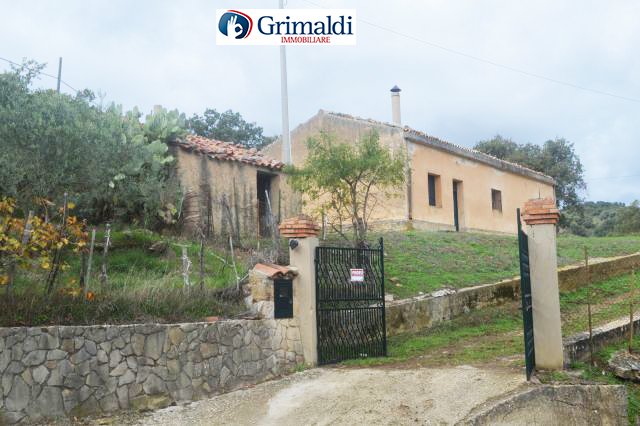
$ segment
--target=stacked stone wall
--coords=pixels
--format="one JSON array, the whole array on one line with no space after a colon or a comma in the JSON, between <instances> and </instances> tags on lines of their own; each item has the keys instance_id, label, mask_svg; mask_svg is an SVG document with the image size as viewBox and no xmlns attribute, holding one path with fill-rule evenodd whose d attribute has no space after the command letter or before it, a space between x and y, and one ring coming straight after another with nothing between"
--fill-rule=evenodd
<instances>
[{"instance_id":1,"label":"stacked stone wall","mask_svg":"<svg viewBox=\"0 0 640 426\"><path fill-rule=\"evenodd\" d=\"M286 320L232 320L209 323L84 326L57 326L38 328L0 328L0 424L63 416L82 416L131 409L153 409L179 402L187 402L230 390L242 385L251 384L285 373L304 361L297 320Z\"/></svg>"}]
</instances>

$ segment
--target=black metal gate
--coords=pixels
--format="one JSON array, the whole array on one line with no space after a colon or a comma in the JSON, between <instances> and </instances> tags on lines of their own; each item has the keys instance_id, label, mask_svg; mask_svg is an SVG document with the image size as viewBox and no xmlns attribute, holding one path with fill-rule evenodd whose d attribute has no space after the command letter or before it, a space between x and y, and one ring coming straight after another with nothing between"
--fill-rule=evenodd
<instances>
[{"instance_id":1,"label":"black metal gate","mask_svg":"<svg viewBox=\"0 0 640 426\"><path fill-rule=\"evenodd\" d=\"M337 247L317 247L315 254L317 331L318 335L318 364L334 363L347 359L380 356L386 356L387 352L385 315L383 238L379 242L379 247L362 249Z\"/></svg>"},{"instance_id":2,"label":"black metal gate","mask_svg":"<svg viewBox=\"0 0 640 426\"><path fill-rule=\"evenodd\" d=\"M530 270L529 263L528 240L528 236L522 229L520 213L520 209L517 209L518 240L519 246L520 282L521 288L522 308L524 332L525 359L527 380L529 380L535 367L535 356L534 341L533 318Z\"/></svg>"}]
</instances>

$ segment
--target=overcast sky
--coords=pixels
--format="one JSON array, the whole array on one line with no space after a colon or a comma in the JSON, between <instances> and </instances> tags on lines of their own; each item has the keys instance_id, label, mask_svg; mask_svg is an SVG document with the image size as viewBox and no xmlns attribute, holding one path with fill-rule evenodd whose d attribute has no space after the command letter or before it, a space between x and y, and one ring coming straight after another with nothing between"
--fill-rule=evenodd
<instances>
[{"instance_id":1,"label":"overcast sky","mask_svg":"<svg viewBox=\"0 0 640 426\"><path fill-rule=\"evenodd\" d=\"M630 1L419 1L346 1L312 0L326 8L356 8L358 17L357 46L293 46L287 47L291 128L324 109L387 121L391 120L389 89L396 84L402 88L402 123L465 147L499 134L519 142L541 143L550 138L563 137L573 142L586 170L587 199L629 202L640 197L640 2ZM58 56L63 56L63 79L76 89L89 88L104 94L106 101L150 111L155 103L190 114L203 112L205 108L231 109L260 124L268 135L280 134L279 48L272 46L215 46L215 9L220 8L277 8L277 0L193 1L23 1L3 2L0 11L0 57L19 61L24 57L47 63L46 71L56 75ZM631 101L569 87L508 70L439 49L414 38L520 70L636 100ZM287 8L315 8L308 0L288 0ZM55 88L55 79L42 77L39 86ZM0 70L8 69L8 64L0 62Z\"/></svg>"}]
</instances>

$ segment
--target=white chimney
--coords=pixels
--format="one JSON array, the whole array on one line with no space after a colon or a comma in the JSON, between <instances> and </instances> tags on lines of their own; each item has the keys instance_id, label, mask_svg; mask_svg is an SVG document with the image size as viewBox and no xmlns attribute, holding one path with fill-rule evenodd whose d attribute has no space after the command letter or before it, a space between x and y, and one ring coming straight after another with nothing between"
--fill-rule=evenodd
<instances>
[{"instance_id":1,"label":"white chimney","mask_svg":"<svg viewBox=\"0 0 640 426\"><path fill-rule=\"evenodd\" d=\"M392 115L392 122L397 125L401 125L401 120L400 97L400 93L401 89L396 85L391 89Z\"/></svg>"}]
</instances>

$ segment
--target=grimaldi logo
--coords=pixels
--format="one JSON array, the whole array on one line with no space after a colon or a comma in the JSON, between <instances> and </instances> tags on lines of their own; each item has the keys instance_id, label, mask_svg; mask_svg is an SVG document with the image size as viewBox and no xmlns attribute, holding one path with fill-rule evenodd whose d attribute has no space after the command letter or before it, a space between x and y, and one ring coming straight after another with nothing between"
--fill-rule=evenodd
<instances>
[{"instance_id":1,"label":"grimaldi logo","mask_svg":"<svg viewBox=\"0 0 640 426\"><path fill-rule=\"evenodd\" d=\"M217 18L216 44L221 45L337 45L356 45L356 11L352 9L247 9L241 10L218 9L216 14Z\"/></svg>"},{"instance_id":2,"label":"grimaldi logo","mask_svg":"<svg viewBox=\"0 0 640 426\"><path fill-rule=\"evenodd\" d=\"M242 12L234 10L227 10L220 18L218 22L218 30L225 36L234 40L243 39L247 38L251 32L253 27L253 22L250 16Z\"/></svg>"}]
</instances>

